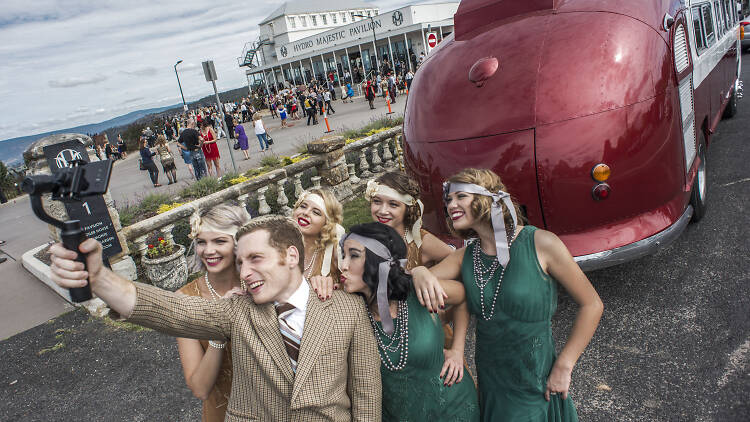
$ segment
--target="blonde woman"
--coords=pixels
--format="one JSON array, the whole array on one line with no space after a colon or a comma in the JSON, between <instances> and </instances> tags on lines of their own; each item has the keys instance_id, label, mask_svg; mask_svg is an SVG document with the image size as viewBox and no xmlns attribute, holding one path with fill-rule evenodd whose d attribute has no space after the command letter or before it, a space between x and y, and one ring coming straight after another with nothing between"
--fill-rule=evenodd
<instances>
[{"instance_id":1,"label":"blonde woman","mask_svg":"<svg viewBox=\"0 0 750 422\"><path fill-rule=\"evenodd\" d=\"M246 287L240 278L235 263L235 243L234 236L239 229L250 221L250 217L244 208L223 204L214 207L198 216L191 218L191 236L195 252L193 264L194 269L205 271L202 276L182 287L178 292L191 296L199 296L210 301L217 301L236 293L244 292ZM178 338L177 343L186 383L196 397L203 400L203 422L224 421L231 389L232 377L232 362L230 345L223 342Z\"/></svg>"},{"instance_id":2,"label":"blonde woman","mask_svg":"<svg viewBox=\"0 0 750 422\"><path fill-rule=\"evenodd\" d=\"M157 151L163 170L169 181L169 185L177 182L176 175L176 168L174 158L172 154L165 135L161 134L157 138L157 144L156 142Z\"/></svg>"},{"instance_id":3,"label":"blonde woman","mask_svg":"<svg viewBox=\"0 0 750 422\"><path fill-rule=\"evenodd\" d=\"M325 189L312 189L302 193L296 202L292 215L293 219L297 224L303 236L305 261L303 274L310 282L320 299L324 300L330 297L334 284L339 281L340 273L337 265L339 256L338 247L338 240L345 233L341 223L343 219L343 207L331 192Z\"/></svg>"},{"instance_id":4,"label":"blonde woman","mask_svg":"<svg viewBox=\"0 0 750 422\"><path fill-rule=\"evenodd\" d=\"M596 291L560 239L553 233L520 223L518 219L519 211L498 175L487 169L465 169L449 179L444 185L444 197L449 227L453 233L465 239L477 239L431 268L418 267L412 270L415 288L422 304L434 311L441 307L446 296L438 279L463 280L469 311L477 317L476 360L482 420L496 422L526 420L557 422L577 421L576 408L568 395L573 367L593 336L603 311L603 305ZM551 319L556 309L559 283L580 307L569 337L558 356L555 352L555 343L552 336Z\"/></svg>"}]
</instances>

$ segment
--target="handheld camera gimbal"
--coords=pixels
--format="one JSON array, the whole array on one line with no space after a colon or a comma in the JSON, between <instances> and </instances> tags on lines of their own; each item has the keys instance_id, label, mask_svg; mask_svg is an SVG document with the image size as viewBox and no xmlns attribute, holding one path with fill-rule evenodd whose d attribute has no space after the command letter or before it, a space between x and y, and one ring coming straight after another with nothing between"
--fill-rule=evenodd
<instances>
[{"instance_id":1,"label":"handheld camera gimbal","mask_svg":"<svg viewBox=\"0 0 750 422\"><path fill-rule=\"evenodd\" d=\"M89 163L83 160L74 160L70 162L72 166L61 169L53 175L39 175L26 177L22 183L22 190L29 194L32 210L39 219L60 229L62 242L65 248L74 251L78 254L76 260L85 264L85 256L79 252L79 245L87 238L79 220L60 221L47 214L43 207L41 194L52 193L51 199L68 203L77 202L86 197L104 194L107 190L112 169L112 160ZM83 287L69 289L73 302L82 302L92 298L90 284Z\"/></svg>"}]
</instances>

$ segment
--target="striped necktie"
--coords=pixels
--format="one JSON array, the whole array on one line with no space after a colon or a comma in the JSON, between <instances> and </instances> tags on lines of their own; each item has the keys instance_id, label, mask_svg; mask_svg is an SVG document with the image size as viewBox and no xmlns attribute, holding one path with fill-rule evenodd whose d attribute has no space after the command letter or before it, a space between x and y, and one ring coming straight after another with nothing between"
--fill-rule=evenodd
<instances>
[{"instance_id":1,"label":"striped necktie","mask_svg":"<svg viewBox=\"0 0 750 422\"><path fill-rule=\"evenodd\" d=\"M286 322L286 318L297 309L292 305L288 303L279 303L276 307L276 312L278 316L280 330L286 350L291 362L292 369L296 374L297 361L298 361L301 338L291 326Z\"/></svg>"}]
</instances>

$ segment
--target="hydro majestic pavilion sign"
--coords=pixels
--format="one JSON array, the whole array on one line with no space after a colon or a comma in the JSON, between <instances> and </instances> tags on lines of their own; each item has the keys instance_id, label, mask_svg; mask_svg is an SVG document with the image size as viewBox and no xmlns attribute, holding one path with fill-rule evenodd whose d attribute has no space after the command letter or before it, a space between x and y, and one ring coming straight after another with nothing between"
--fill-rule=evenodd
<instances>
[{"instance_id":1,"label":"hydro majestic pavilion sign","mask_svg":"<svg viewBox=\"0 0 750 422\"><path fill-rule=\"evenodd\" d=\"M277 58L286 59L306 54L312 51L335 46L353 41L365 39L372 36L373 26L377 36L412 23L411 13L404 13L410 6L398 10L366 19L313 36L281 45L277 49Z\"/></svg>"}]
</instances>

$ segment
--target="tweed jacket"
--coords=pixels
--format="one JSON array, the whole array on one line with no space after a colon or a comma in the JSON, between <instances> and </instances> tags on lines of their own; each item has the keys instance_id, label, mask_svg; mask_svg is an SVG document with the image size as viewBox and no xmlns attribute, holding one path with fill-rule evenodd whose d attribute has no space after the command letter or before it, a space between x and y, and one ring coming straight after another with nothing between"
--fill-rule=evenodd
<instances>
[{"instance_id":1,"label":"tweed jacket","mask_svg":"<svg viewBox=\"0 0 750 422\"><path fill-rule=\"evenodd\" d=\"M277 316L273 304L258 305L248 296L235 296L230 299L212 302L199 297L182 296L147 285L136 283L137 298L135 307L128 320L175 336L199 339L230 340L232 347L233 375L231 395L226 414L226 421L308 422L313 421L381 421L381 394L380 361L374 336L366 312L364 301L358 296L334 290L332 298L325 302L320 302L315 294L311 294L308 303L296 375L292 370L290 361L282 341Z\"/></svg>"}]
</instances>

